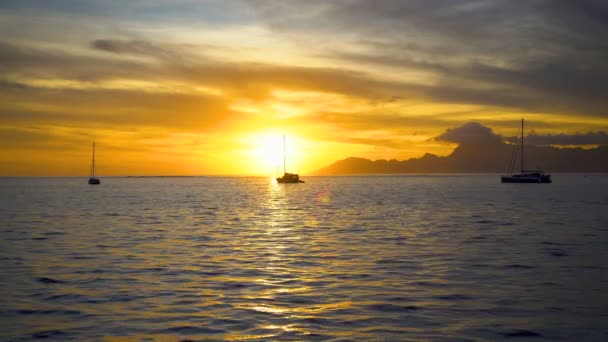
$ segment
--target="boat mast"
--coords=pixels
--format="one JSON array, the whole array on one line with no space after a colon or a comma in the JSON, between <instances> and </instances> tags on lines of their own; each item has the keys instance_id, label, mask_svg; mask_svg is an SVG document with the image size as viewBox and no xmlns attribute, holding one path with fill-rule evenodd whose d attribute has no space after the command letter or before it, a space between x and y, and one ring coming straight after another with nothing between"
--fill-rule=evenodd
<instances>
[{"instance_id":1,"label":"boat mast","mask_svg":"<svg viewBox=\"0 0 608 342\"><path fill-rule=\"evenodd\" d=\"M286 174L286 146L285 135L283 135L283 140L284 154L283 152L284 158L284 174Z\"/></svg>"},{"instance_id":2,"label":"boat mast","mask_svg":"<svg viewBox=\"0 0 608 342\"><path fill-rule=\"evenodd\" d=\"M90 178L94 178L95 162L95 142L93 142L93 146L92 161L91 167Z\"/></svg>"},{"instance_id":3,"label":"boat mast","mask_svg":"<svg viewBox=\"0 0 608 342\"><path fill-rule=\"evenodd\" d=\"M521 174L524 174L524 120L522 117L521 126Z\"/></svg>"}]
</instances>

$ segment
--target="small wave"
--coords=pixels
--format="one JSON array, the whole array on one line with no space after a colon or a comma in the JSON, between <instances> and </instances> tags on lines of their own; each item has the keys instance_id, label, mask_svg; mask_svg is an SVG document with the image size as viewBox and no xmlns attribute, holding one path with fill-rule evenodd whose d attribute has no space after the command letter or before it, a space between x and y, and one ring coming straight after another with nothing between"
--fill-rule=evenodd
<instances>
[{"instance_id":1,"label":"small wave","mask_svg":"<svg viewBox=\"0 0 608 342\"><path fill-rule=\"evenodd\" d=\"M378 240L385 241L403 241L407 240L407 237L401 236L391 236L387 237L383 237Z\"/></svg>"},{"instance_id":2,"label":"small wave","mask_svg":"<svg viewBox=\"0 0 608 342\"><path fill-rule=\"evenodd\" d=\"M446 283L431 281L418 281L411 283L416 286L429 287L444 287L449 285Z\"/></svg>"},{"instance_id":3,"label":"small wave","mask_svg":"<svg viewBox=\"0 0 608 342\"><path fill-rule=\"evenodd\" d=\"M64 331L60 330L45 330L47 331L42 331L32 334L32 337L37 339L58 338L67 334Z\"/></svg>"},{"instance_id":4,"label":"small wave","mask_svg":"<svg viewBox=\"0 0 608 342\"><path fill-rule=\"evenodd\" d=\"M554 282L545 282L541 283L541 285L546 286L555 286L559 285L558 283Z\"/></svg>"},{"instance_id":5,"label":"small wave","mask_svg":"<svg viewBox=\"0 0 608 342\"><path fill-rule=\"evenodd\" d=\"M505 337L512 338L519 338L538 337L542 337L542 335L541 334L534 331L521 329L518 329L500 333Z\"/></svg>"},{"instance_id":6,"label":"small wave","mask_svg":"<svg viewBox=\"0 0 608 342\"><path fill-rule=\"evenodd\" d=\"M536 267L532 266L523 264L508 264L510 265L505 265L506 268L523 269L532 269Z\"/></svg>"},{"instance_id":7,"label":"small wave","mask_svg":"<svg viewBox=\"0 0 608 342\"><path fill-rule=\"evenodd\" d=\"M365 308L371 310L375 311L388 312L403 312L416 311L421 309L421 307L413 305L404 305L406 306L383 303L376 303L378 304L374 304L366 306Z\"/></svg>"},{"instance_id":8,"label":"small wave","mask_svg":"<svg viewBox=\"0 0 608 342\"><path fill-rule=\"evenodd\" d=\"M53 315L57 314L62 315L78 315L82 314L82 312L77 310L37 310L27 309L23 309L21 310L15 310L14 312L21 315Z\"/></svg>"},{"instance_id":9,"label":"small wave","mask_svg":"<svg viewBox=\"0 0 608 342\"><path fill-rule=\"evenodd\" d=\"M87 260L94 259L96 258L92 256L78 255L72 255L68 258L75 260Z\"/></svg>"},{"instance_id":10,"label":"small wave","mask_svg":"<svg viewBox=\"0 0 608 342\"><path fill-rule=\"evenodd\" d=\"M400 296L394 296L386 298L386 300L393 302L411 301L412 299L408 297Z\"/></svg>"},{"instance_id":11,"label":"small wave","mask_svg":"<svg viewBox=\"0 0 608 342\"><path fill-rule=\"evenodd\" d=\"M548 241L543 241L541 242L540 243L540 244L545 245L567 245L564 243Z\"/></svg>"},{"instance_id":12,"label":"small wave","mask_svg":"<svg viewBox=\"0 0 608 342\"><path fill-rule=\"evenodd\" d=\"M246 288L250 286L249 284L237 282L230 282L226 283L222 286L223 288L232 289L237 289Z\"/></svg>"},{"instance_id":13,"label":"small wave","mask_svg":"<svg viewBox=\"0 0 608 342\"><path fill-rule=\"evenodd\" d=\"M551 225L560 226L564 224L562 222L554 221L545 221L544 224Z\"/></svg>"},{"instance_id":14,"label":"small wave","mask_svg":"<svg viewBox=\"0 0 608 342\"><path fill-rule=\"evenodd\" d=\"M605 268L604 267L597 265L584 265L580 266L581 269L585 269L598 270Z\"/></svg>"},{"instance_id":15,"label":"small wave","mask_svg":"<svg viewBox=\"0 0 608 342\"><path fill-rule=\"evenodd\" d=\"M145 268L144 271L151 272L160 272L167 271L167 269L163 267L148 267L150 268Z\"/></svg>"},{"instance_id":16,"label":"small wave","mask_svg":"<svg viewBox=\"0 0 608 342\"><path fill-rule=\"evenodd\" d=\"M56 295L52 295L44 298L45 301L52 301L64 299L78 299L83 297L81 295L73 294L58 294Z\"/></svg>"},{"instance_id":17,"label":"small wave","mask_svg":"<svg viewBox=\"0 0 608 342\"><path fill-rule=\"evenodd\" d=\"M104 269L87 269L85 270L79 270L74 272L74 273L79 274L101 274L110 272Z\"/></svg>"},{"instance_id":18,"label":"small wave","mask_svg":"<svg viewBox=\"0 0 608 342\"><path fill-rule=\"evenodd\" d=\"M444 300L451 300L449 301L456 300L470 300L474 298L472 297L467 295L459 294L450 294L448 295L439 296L436 298Z\"/></svg>"},{"instance_id":19,"label":"small wave","mask_svg":"<svg viewBox=\"0 0 608 342\"><path fill-rule=\"evenodd\" d=\"M332 325L334 321L333 320L329 318L315 317L304 317L299 320L305 323L323 326L330 326Z\"/></svg>"},{"instance_id":20,"label":"small wave","mask_svg":"<svg viewBox=\"0 0 608 342\"><path fill-rule=\"evenodd\" d=\"M67 233L63 232L55 231L52 231L44 233L44 235L64 235Z\"/></svg>"},{"instance_id":21,"label":"small wave","mask_svg":"<svg viewBox=\"0 0 608 342\"><path fill-rule=\"evenodd\" d=\"M549 253L553 256L558 257L568 256L568 253L563 250L556 248L551 248L553 249L549 249Z\"/></svg>"},{"instance_id":22,"label":"small wave","mask_svg":"<svg viewBox=\"0 0 608 342\"><path fill-rule=\"evenodd\" d=\"M157 332L162 333L167 333L188 334L219 334L227 332L222 329L216 329L204 327L201 327L185 325L186 326L179 326L166 329Z\"/></svg>"},{"instance_id":23,"label":"small wave","mask_svg":"<svg viewBox=\"0 0 608 342\"><path fill-rule=\"evenodd\" d=\"M338 274L340 275L336 275L335 278L343 280L359 279L363 279L371 277L371 275L369 274Z\"/></svg>"},{"instance_id":24,"label":"small wave","mask_svg":"<svg viewBox=\"0 0 608 342\"><path fill-rule=\"evenodd\" d=\"M289 264L295 266L309 267L313 267L320 266L320 264L316 262L304 261L296 261Z\"/></svg>"},{"instance_id":25,"label":"small wave","mask_svg":"<svg viewBox=\"0 0 608 342\"><path fill-rule=\"evenodd\" d=\"M60 284L64 282L62 281L48 277L40 277L36 280L42 283L49 284Z\"/></svg>"},{"instance_id":26,"label":"small wave","mask_svg":"<svg viewBox=\"0 0 608 342\"><path fill-rule=\"evenodd\" d=\"M311 297L299 296L293 296L285 299L286 302L293 304L314 304L318 303L318 299L319 298L310 296Z\"/></svg>"}]
</instances>

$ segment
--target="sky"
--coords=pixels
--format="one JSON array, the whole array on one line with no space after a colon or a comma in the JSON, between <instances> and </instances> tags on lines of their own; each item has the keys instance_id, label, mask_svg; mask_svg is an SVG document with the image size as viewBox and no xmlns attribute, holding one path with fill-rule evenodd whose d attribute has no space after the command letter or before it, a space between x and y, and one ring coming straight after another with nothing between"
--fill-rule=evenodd
<instances>
[{"instance_id":1,"label":"sky","mask_svg":"<svg viewBox=\"0 0 608 342\"><path fill-rule=\"evenodd\" d=\"M83 176L89 173L92 141L97 143L97 172L101 175L274 175L282 162L282 138L286 136L288 171L305 174L347 157L402 160L427 154L448 155L458 143L438 138L459 127L483 126L504 137L517 136L522 116L536 144L591 147L607 143L608 119L608 2L583 0L477 1L443 0L397 1L250 1L156 0L138 1L38 0L4 0L0 2L0 176Z\"/></svg>"}]
</instances>

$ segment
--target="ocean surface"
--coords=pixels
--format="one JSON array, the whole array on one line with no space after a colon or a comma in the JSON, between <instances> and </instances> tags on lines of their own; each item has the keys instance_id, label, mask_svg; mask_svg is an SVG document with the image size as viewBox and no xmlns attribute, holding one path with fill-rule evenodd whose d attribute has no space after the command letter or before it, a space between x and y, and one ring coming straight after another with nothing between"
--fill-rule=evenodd
<instances>
[{"instance_id":1,"label":"ocean surface","mask_svg":"<svg viewBox=\"0 0 608 342\"><path fill-rule=\"evenodd\" d=\"M554 175L554 184L501 184L497 175L453 176L304 177L306 184L277 184L266 178L103 178L100 186L89 186L84 178L0 178L0 340L15 341L38 339L92 341L107 338L142 340L248 340L421 341L499 340L608 341L608 176Z\"/></svg>"}]
</instances>

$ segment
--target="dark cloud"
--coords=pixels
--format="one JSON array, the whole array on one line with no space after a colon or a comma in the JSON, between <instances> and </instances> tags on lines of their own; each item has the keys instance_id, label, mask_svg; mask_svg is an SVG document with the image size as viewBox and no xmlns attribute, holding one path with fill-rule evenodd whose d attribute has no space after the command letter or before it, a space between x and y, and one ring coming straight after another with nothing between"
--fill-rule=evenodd
<instances>
[{"instance_id":1,"label":"dark cloud","mask_svg":"<svg viewBox=\"0 0 608 342\"><path fill-rule=\"evenodd\" d=\"M564 0L509 1L503 0L475 1L456 0L384 1L379 2L363 1L334 2L312 1L304 3L289 2L280 6L273 6L271 0L249 2L277 33L314 31L338 36L358 43L362 47L356 50L326 50L325 57L365 64L373 64L408 70L424 71L435 74L437 81L434 85L426 87L410 85L426 99L436 101L479 104L527 110L601 116L607 116L608 99L603 90L608 82L608 2L597 0L570 1Z\"/></svg>"},{"instance_id":2,"label":"dark cloud","mask_svg":"<svg viewBox=\"0 0 608 342\"><path fill-rule=\"evenodd\" d=\"M593 132L574 134L554 134L540 135L532 133L525 137L525 143L533 145L608 145L608 133L601 131ZM512 142L516 142L520 137L509 137L505 140Z\"/></svg>"},{"instance_id":3,"label":"dark cloud","mask_svg":"<svg viewBox=\"0 0 608 342\"><path fill-rule=\"evenodd\" d=\"M168 81L187 82L198 85L216 87L242 97L263 98L278 87L285 89L323 91L370 99L375 101L398 96L404 99L413 99L451 103L460 103L503 107L527 110L605 116L608 98L604 96L602 84L608 84L608 69L580 66L573 64L530 64L518 69L493 66L477 63L458 66L452 66L435 61L421 61L411 57L388 56L380 54L373 56L345 52L337 54L335 58L347 58L367 63L387 64L413 70L424 70L438 75L438 81L433 86L377 79L366 73L341 68L320 68L249 63L228 63L196 55L187 46L172 46L140 40L99 39L91 42L93 48L119 55L126 54L156 58L161 63L150 63L118 58L103 58L99 56L78 56L51 49L34 49L0 42L0 71L41 78L56 77L64 79L90 82L117 79L135 79L161 83ZM486 87L468 86L482 82Z\"/></svg>"},{"instance_id":4,"label":"dark cloud","mask_svg":"<svg viewBox=\"0 0 608 342\"><path fill-rule=\"evenodd\" d=\"M434 138L434 140L461 144L493 144L505 141L516 144L520 137L504 137L493 132L492 129L476 122L470 122L459 127L451 129L447 129L444 133ZM575 134L564 134L566 133L541 135L532 133L524 137L526 144L542 146L545 145L608 145L608 133L601 131L596 132L591 132Z\"/></svg>"},{"instance_id":5,"label":"dark cloud","mask_svg":"<svg viewBox=\"0 0 608 342\"><path fill-rule=\"evenodd\" d=\"M8 90L23 89L27 88L25 85L14 82L3 80L0 79L0 90Z\"/></svg>"},{"instance_id":6,"label":"dark cloud","mask_svg":"<svg viewBox=\"0 0 608 342\"><path fill-rule=\"evenodd\" d=\"M209 45L177 44L172 44L165 42L155 42L139 39L99 39L91 41L90 46L94 49L118 55L130 55L150 58L160 60L172 64L201 64L209 61L206 56L195 53L197 51L204 51L218 48L217 46Z\"/></svg>"},{"instance_id":7,"label":"dark cloud","mask_svg":"<svg viewBox=\"0 0 608 342\"><path fill-rule=\"evenodd\" d=\"M406 130L416 129L429 127L443 127L448 126L454 122L445 118L451 114L460 114L456 112L447 113L443 117L418 114L403 115L387 113L383 114L372 112L346 113L325 111L325 112L312 113L304 117L296 118L296 120L307 121L319 122L332 125L337 128L358 131L365 131L382 130L386 131L399 132Z\"/></svg>"},{"instance_id":8,"label":"dark cloud","mask_svg":"<svg viewBox=\"0 0 608 342\"><path fill-rule=\"evenodd\" d=\"M143 79L152 79L164 76L161 71L151 64L125 59L111 59L99 57L74 55L58 49L46 48L37 48L4 42L0 41L0 75L16 74L20 76L46 79L57 78L79 81L96 81L121 77L127 77Z\"/></svg>"},{"instance_id":9,"label":"dark cloud","mask_svg":"<svg viewBox=\"0 0 608 342\"><path fill-rule=\"evenodd\" d=\"M420 96L420 91L414 86L397 82L377 80L365 73L342 69L289 66L255 63L229 63L202 57L186 56L191 62L184 64L182 60L166 59L159 63L150 63L125 59L121 59L71 55L60 51L45 49L36 49L0 42L0 70L5 74L14 73L31 77L44 79L54 77L63 79L88 82L119 79L134 79L162 83L168 81L188 82L195 85L216 87L237 96L258 98L265 97L276 88L337 93L373 99L389 97L393 94L414 97ZM118 42L114 49L125 51L159 51L153 43L136 44L140 48L133 48L130 43ZM188 54L187 50L174 52L183 56ZM108 41L104 44L114 45L115 41Z\"/></svg>"},{"instance_id":10,"label":"dark cloud","mask_svg":"<svg viewBox=\"0 0 608 342\"><path fill-rule=\"evenodd\" d=\"M453 70L452 76L466 82L483 82L494 85L493 89L485 90L468 89L463 87L453 87L457 92L455 97L464 99L468 98L477 103L494 104L507 107L570 113L580 113L599 116L608 116L606 109L608 98L604 95L603 85L608 83L608 67L602 67L592 68L588 66L580 66L569 63L561 62L553 64L528 65L519 70L495 67L478 64L471 65L465 68ZM437 96L443 96L447 93L448 87L443 88L439 87ZM442 76L445 81L450 76L446 73ZM482 98L474 98L480 94Z\"/></svg>"},{"instance_id":11,"label":"dark cloud","mask_svg":"<svg viewBox=\"0 0 608 342\"><path fill-rule=\"evenodd\" d=\"M147 41L139 40L108 39L99 39L91 42L91 46L95 49L101 50L103 51L121 54L137 54L146 55L151 54L166 53L166 50L159 47Z\"/></svg>"},{"instance_id":12,"label":"dark cloud","mask_svg":"<svg viewBox=\"0 0 608 342\"><path fill-rule=\"evenodd\" d=\"M451 129L447 129L444 133L435 138L435 140L460 144L494 144L502 142L503 138L499 135L495 134L491 129L476 122L470 122L459 127Z\"/></svg>"}]
</instances>

